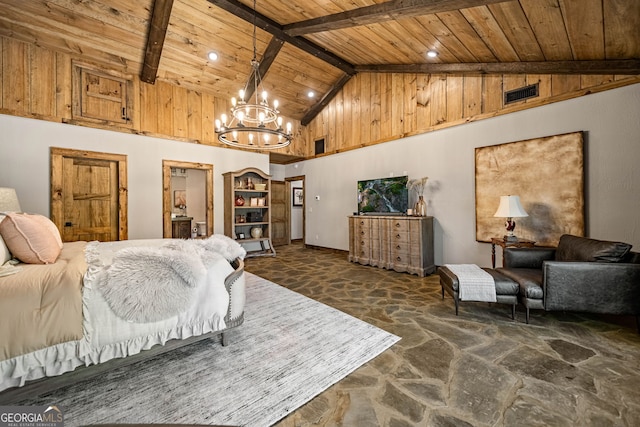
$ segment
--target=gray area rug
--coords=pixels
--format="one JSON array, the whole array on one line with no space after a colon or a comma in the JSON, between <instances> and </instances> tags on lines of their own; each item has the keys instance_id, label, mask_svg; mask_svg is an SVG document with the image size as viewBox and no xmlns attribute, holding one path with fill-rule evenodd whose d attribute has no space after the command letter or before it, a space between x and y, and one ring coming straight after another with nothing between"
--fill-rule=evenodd
<instances>
[{"instance_id":1,"label":"gray area rug","mask_svg":"<svg viewBox=\"0 0 640 427\"><path fill-rule=\"evenodd\" d=\"M247 272L247 298L244 324L230 333L230 346L222 347L220 343L206 340L175 350L155 358L111 371L104 375L53 391L44 396L15 403L21 405L56 405L64 410L65 426L113 423L158 423L213 424L248 426L268 426L278 421L394 344L400 338L374 326Z\"/></svg>"}]
</instances>

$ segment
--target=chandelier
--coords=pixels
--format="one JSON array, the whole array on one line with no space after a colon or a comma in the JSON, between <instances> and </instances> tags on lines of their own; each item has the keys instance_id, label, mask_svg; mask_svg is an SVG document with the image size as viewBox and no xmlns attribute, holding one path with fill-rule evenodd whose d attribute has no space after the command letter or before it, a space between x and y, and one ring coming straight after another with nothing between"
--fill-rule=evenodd
<instances>
[{"instance_id":1,"label":"chandelier","mask_svg":"<svg viewBox=\"0 0 640 427\"><path fill-rule=\"evenodd\" d=\"M231 98L231 117L223 114L215 122L215 131L218 136L218 140L224 144L236 147L260 150L276 149L288 146L292 139L292 126L290 122L286 124L286 129L282 128L283 120L278 111L278 101L274 100L270 106L267 92L263 90L256 50L256 0L254 0L253 45L253 57L251 61L252 73L244 89L239 90L239 99ZM251 80L253 80L252 92L247 95Z\"/></svg>"}]
</instances>

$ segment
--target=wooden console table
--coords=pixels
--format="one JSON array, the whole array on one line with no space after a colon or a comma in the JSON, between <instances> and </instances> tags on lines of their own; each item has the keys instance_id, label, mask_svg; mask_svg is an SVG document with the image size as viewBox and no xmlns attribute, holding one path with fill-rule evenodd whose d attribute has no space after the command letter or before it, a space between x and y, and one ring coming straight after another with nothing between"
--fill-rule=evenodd
<instances>
[{"instance_id":1,"label":"wooden console table","mask_svg":"<svg viewBox=\"0 0 640 427\"><path fill-rule=\"evenodd\" d=\"M531 247L535 246L535 241L528 240L524 239L519 239L515 241L507 241L503 238L491 238L492 251L491 255L492 259L492 268L495 268L496 263L495 262L495 251L496 245L500 246L503 251L503 266L504 264L504 249L507 247L518 247L516 248L525 247Z\"/></svg>"}]
</instances>

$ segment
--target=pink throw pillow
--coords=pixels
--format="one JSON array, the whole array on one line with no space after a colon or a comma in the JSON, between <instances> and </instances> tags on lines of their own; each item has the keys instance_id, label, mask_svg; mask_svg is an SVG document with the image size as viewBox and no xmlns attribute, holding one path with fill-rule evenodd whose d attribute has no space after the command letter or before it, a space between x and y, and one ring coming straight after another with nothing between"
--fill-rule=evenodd
<instances>
[{"instance_id":1,"label":"pink throw pillow","mask_svg":"<svg viewBox=\"0 0 640 427\"><path fill-rule=\"evenodd\" d=\"M47 218L41 215L36 214L16 213L7 213L5 218L0 224L0 233L11 253L14 257L25 263L32 264L47 264L54 263L61 252L62 246L62 241L57 227Z\"/></svg>"}]
</instances>

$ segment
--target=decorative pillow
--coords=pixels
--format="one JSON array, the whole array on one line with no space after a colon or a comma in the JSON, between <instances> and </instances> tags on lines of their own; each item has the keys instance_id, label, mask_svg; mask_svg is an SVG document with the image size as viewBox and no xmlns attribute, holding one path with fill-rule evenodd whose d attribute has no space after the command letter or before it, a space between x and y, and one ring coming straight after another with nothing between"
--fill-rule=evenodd
<instances>
[{"instance_id":1,"label":"decorative pillow","mask_svg":"<svg viewBox=\"0 0 640 427\"><path fill-rule=\"evenodd\" d=\"M563 235L560 239L556 253L556 261L608 262L618 262L622 261L632 248L632 245L626 243L598 240L570 235Z\"/></svg>"},{"instance_id":2,"label":"decorative pillow","mask_svg":"<svg viewBox=\"0 0 640 427\"><path fill-rule=\"evenodd\" d=\"M12 256L1 235L0 236L0 266L7 262L8 261L12 258ZM1 223L5 216L4 214L0 214L0 221Z\"/></svg>"},{"instance_id":3,"label":"decorative pillow","mask_svg":"<svg viewBox=\"0 0 640 427\"><path fill-rule=\"evenodd\" d=\"M59 232L54 224L47 218L41 215L36 214L14 213L8 213L5 218L0 224L0 233L11 253L14 257L25 263L32 264L45 264L54 263L61 251L62 243Z\"/></svg>"}]
</instances>

